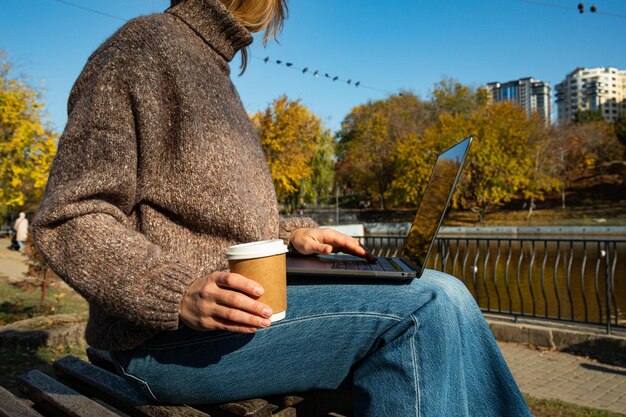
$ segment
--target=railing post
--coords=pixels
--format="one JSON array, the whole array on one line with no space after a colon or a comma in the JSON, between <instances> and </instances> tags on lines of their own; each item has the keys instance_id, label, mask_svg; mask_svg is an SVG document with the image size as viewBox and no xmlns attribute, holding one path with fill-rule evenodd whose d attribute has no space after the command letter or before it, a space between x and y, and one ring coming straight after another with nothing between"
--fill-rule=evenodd
<instances>
[{"instance_id":1,"label":"railing post","mask_svg":"<svg viewBox=\"0 0 626 417\"><path fill-rule=\"evenodd\" d=\"M605 281L606 303L606 326L607 334L611 335L612 331L611 318L611 305L612 283L610 267L610 252L608 243L604 241L604 246L603 255L605 259Z\"/></svg>"}]
</instances>

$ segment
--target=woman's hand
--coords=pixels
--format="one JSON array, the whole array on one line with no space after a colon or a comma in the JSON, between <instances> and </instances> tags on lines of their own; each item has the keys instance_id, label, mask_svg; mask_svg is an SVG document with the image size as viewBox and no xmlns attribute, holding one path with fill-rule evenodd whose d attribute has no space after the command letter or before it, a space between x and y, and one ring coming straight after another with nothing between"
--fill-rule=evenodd
<instances>
[{"instance_id":1,"label":"woman's hand","mask_svg":"<svg viewBox=\"0 0 626 417\"><path fill-rule=\"evenodd\" d=\"M254 333L260 328L265 328L271 325L269 318L272 314L270 307L256 300L265 290L256 282L236 273L222 272L217 271L212 273L206 277L197 279L191 283L183 297L179 316L182 322L193 329L205 331L212 330L223 330L244 333Z\"/></svg>"},{"instance_id":2,"label":"woman's hand","mask_svg":"<svg viewBox=\"0 0 626 417\"><path fill-rule=\"evenodd\" d=\"M366 250L367 249L356 239L341 233L335 230L326 228L300 228L292 232L290 239L291 244L299 253L304 255L317 254L328 254L339 251L366 258L370 262L377 258Z\"/></svg>"}]
</instances>

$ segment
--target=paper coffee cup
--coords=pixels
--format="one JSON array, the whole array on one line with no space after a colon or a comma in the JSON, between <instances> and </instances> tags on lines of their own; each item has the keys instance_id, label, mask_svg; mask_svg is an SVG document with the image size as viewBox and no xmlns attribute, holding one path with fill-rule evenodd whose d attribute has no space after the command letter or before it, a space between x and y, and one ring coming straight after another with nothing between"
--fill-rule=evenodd
<instances>
[{"instance_id":1,"label":"paper coffee cup","mask_svg":"<svg viewBox=\"0 0 626 417\"><path fill-rule=\"evenodd\" d=\"M265 289L264 293L258 300L268 305L272 310L273 314L269 320L274 322L285 318L287 306L286 281L286 254L288 249L281 239L274 239L230 246L226 252L226 257L229 263L230 271L242 275L259 283Z\"/></svg>"}]
</instances>

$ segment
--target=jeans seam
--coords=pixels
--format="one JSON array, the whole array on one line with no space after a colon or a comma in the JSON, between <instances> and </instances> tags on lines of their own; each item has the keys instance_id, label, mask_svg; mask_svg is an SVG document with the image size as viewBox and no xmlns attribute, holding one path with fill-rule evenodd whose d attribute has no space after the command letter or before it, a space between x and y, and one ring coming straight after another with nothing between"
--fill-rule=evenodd
<instances>
[{"instance_id":1,"label":"jeans seam","mask_svg":"<svg viewBox=\"0 0 626 417\"><path fill-rule=\"evenodd\" d=\"M162 401L156 398L149 385L147 382L131 374L129 374L119 362L113 352L110 352L110 356L113 360L114 367L117 369L118 373L121 373L123 377L131 386L135 391L139 390L131 381L128 381L128 378L132 380L137 384L144 388L140 391L144 391L142 394L146 397L146 393L150 395L154 401L161 403Z\"/></svg>"},{"instance_id":2,"label":"jeans seam","mask_svg":"<svg viewBox=\"0 0 626 417\"><path fill-rule=\"evenodd\" d=\"M420 413L420 400L419 377L419 373L417 365L417 357L415 343L415 339L417 335L417 331L419 326L417 319L412 315L410 316L414 323L414 329L410 344L411 346L412 359L414 371L414 381L415 401L415 405L416 417L419 417Z\"/></svg>"},{"instance_id":3,"label":"jeans seam","mask_svg":"<svg viewBox=\"0 0 626 417\"><path fill-rule=\"evenodd\" d=\"M279 327L317 319L329 317L374 317L391 320L399 322L404 318L397 316L377 313L357 312L343 312L341 313L329 313L319 314L311 316L302 317L295 319L289 319L278 322L273 324L272 327Z\"/></svg>"},{"instance_id":4,"label":"jeans seam","mask_svg":"<svg viewBox=\"0 0 626 417\"><path fill-rule=\"evenodd\" d=\"M328 313L311 316L302 317L297 319L288 319L272 324L269 329L283 326L322 318L331 317L375 317L398 322L402 321L402 318L398 316L392 315L373 313L353 312L343 312L341 313ZM156 346L154 345L143 345L137 348L145 351L160 351L175 348L179 348L192 346L209 342L215 342L230 337L238 336L239 334L233 333L233 335L229 335L214 339L200 338L182 343L169 343ZM240 333L243 335L246 333Z\"/></svg>"}]
</instances>

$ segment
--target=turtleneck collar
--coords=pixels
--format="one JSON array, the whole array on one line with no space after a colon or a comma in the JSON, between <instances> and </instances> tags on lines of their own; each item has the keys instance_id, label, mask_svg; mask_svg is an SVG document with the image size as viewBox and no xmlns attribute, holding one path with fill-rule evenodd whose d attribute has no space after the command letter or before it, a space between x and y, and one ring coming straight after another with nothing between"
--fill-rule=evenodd
<instances>
[{"instance_id":1,"label":"turtleneck collar","mask_svg":"<svg viewBox=\"0 0 626 417\"><path fill-rule=\"evenodd\" d=\"M169 8L166 12L174 15L181 19L188 25L208 44L227 61L230 62L238 51L252 42L253 38L249 32L226 8L219 0L183 0L181 1L173 2L173 6Z\"/></svg>"}]
</instances>

